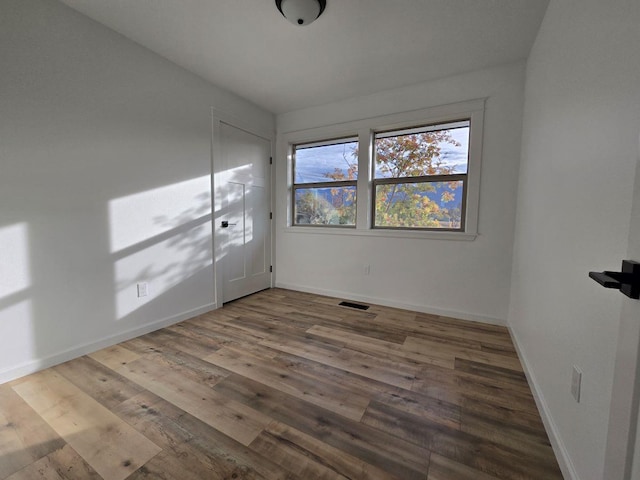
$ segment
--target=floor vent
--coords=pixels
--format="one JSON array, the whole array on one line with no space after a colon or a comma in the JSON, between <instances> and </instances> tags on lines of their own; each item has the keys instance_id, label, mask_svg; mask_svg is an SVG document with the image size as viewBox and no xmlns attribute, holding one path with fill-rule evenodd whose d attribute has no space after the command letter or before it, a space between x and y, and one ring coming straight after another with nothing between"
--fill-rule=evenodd
<instances>
[{"instance_id":1,"label":"floor vent","mask_svg":"<svg viewBox=\"0 0 640 480\"><path fill-rule=\"evenodd\" d=\"M368 310L370 307L367 305L344 301L343 301L338 304L341 306L345 306L351 308L362 310Z\"/></svg>"}]
</instances>

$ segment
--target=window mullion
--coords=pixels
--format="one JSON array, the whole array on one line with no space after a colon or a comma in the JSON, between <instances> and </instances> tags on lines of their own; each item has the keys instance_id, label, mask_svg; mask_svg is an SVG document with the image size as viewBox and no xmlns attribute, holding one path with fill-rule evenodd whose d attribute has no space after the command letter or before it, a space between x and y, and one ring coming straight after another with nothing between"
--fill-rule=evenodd
<instances>
[{"instance_id":1,"label":"window mullion","mask_svg":"<svg viewBox=\"0 0 640 480\"><path fill-rule=\"evenodd\" d=\"M356 215L356 228L363 230L370 229L372 225L371 206L373 192L372 181L372 176L373 132L368 128L364 128L358 131L358 169L357 192Z\"/></svg>"}]
</instances>

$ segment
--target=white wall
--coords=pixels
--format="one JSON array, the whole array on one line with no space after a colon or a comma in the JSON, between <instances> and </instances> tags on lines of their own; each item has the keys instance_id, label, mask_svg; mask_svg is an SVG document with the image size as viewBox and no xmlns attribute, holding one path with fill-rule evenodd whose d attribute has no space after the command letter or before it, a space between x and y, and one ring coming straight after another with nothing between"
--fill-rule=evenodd
<instances>
[{"instance_id":1,"label":"white wall","mask_svg":"<svg viewBox=\"0 0 640 480\"><path fill-rule=\"evenodd\" d=\"M274 131L274 117L241 99L219 89L63 5L52 0L2 0L0 8L0 382L144 330L212 307L214 303L210 217L211 133L211 106L263 131ZM150 296L137 299L136 282L149 281Z\"/></svg>"},{"instance_id":2,"label":"white wall","mask_svg":"<svg viewBox=\"0 0 640 480\"><path fill-rule=\"evenodd\" d=\"M618 327L622 297L620 293L604 289L588 278L588 270L617 270L626 253L640 125L640 3L635 0L552 0L527 64L525 104L512 289L509 322L536 390L567 479L593 480L602 478ZM582 399L578 405L570 394L571 369L574 364L583 370Z\"/></svg>"},{"instance_id":3,"label":"white wall","mask_svg":"<svg viewBox=\"0 0 640 480\"><path fill-rule=\"evenodd\" d=\"M357 98L342 102L278 115L277 199L276 285L293 287L314 292L332 294L348 298L504 324L507 316L520 141L524 79L524 64L518 63ZM479 219L479 236L472 242L435 239L419 239L316 234L311 230L306 233L294 233L286 229L287 193L287 167L280 133L345 122L486 97ZM372 265L369 277L363 274L365 264Z\"/></svg>"}]
</instances>

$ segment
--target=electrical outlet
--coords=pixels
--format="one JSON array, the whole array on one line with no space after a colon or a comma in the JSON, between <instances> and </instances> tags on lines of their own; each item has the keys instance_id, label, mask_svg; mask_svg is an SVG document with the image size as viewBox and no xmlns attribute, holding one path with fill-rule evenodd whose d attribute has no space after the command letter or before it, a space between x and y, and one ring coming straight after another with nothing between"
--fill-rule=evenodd
<instances>
[{"instance_id":1,"label":"electrical outlet","mask_svg":"<svg viewBox=\"0 0 640 480\"><path fill-rule=\"evenodd\" d=\"M141 283L137 283L137 294L139 298L144 297L148 295L148 284L145 282Z\"/></svg>"},{"instance_id":2,"label":"electrical outlet","mask_svg":"<svg viewBox=\"0 0 640 480\"><path fill-rule=\"evenodd\" d=\"M365 264L363 268L363 274L366 276L370 275L370 266L369 264Z\"/></svg>"},{"instance_id":3,"label":"electrical outlet","mask_svg":"<svg viewBox=\"0 0 640 480\"><path fill-rule=\"evenodd\" d=\"M582 372L577 366L573 366L571 386L571 392L576 402L580 403L581 388Z\"/></svg>"}]
</instances>

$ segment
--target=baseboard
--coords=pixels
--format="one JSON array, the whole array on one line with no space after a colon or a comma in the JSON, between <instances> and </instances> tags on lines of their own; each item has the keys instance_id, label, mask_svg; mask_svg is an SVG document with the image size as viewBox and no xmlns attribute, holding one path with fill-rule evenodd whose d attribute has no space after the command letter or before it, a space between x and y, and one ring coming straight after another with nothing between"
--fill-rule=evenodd
<instances>
[{"instance_id":1,"label":"baseboard","mask_svg":"<svg viewBox=\"0 0 640 480\"><path fill-rule=\"evenodd\" d=\"M18 366L0 372L0 385L23 376L51 367L107 347L174 324L179 322L213 310L217 308L217 303L212 303L169 317L151 322L101 339L68 349L46 357L32 360L24 363Z\"/></svg>"},{"instance_id":2,"label":"baseboard","mask_svg":"<svg viewBox=\"0 0 640 480\"><path fill-rule=\"evenodd\" d=\"M508 325L509 331L530 387L554 452L565 480L580 480L563 441L561 440L557 426L550 413L549 409L525 354L513 329Z\"/></svg>"},{"instance_id":3,"label":"baseboard","mask_svg":"<svg viewBox=\"0 0 640 480\"><path fill-rule=\"evenodd\" d=\"M449 317L492 324L496 325L505 326L506 321L493 317L454 310L443 309L426 305L421 305L399 302L389 299L377 297L371 297L364 295L342 291L337 291L326 289L276 282L276 287L334 297L349 300L354 300L367 303L419 312L424 313Z\"/></svg>"}]
</instances>

